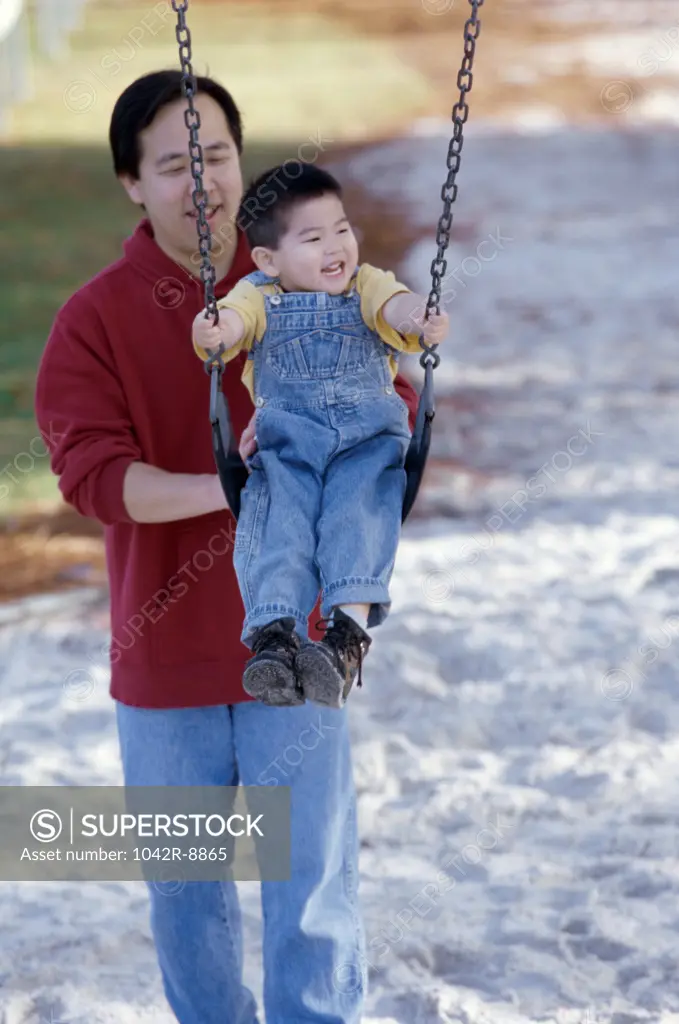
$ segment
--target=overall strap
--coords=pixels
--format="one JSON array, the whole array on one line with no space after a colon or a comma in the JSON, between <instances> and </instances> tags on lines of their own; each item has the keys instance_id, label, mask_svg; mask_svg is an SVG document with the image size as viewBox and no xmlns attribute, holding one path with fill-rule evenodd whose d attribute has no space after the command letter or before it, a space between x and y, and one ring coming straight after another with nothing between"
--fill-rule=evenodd
<instances>
[{"instance_id":1,"label":"overall strap","mask_svg":"<svg viewBox=\"0 0 679 1024\"><path fill-rule=\"evenodd\" d=\"M243 278L245 280L257 287L261 287L272 283L273 279L260 270L254 270Z\"/></svg>"}]
</instances>

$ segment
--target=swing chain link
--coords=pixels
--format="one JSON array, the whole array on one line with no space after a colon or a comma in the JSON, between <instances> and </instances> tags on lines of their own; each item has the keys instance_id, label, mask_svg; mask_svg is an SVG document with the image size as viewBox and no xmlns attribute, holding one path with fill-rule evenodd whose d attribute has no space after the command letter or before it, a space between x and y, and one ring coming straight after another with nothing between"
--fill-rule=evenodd
<instances>
[{"instance_id":1,"label":"swing chain link","mask_svg":"<svg viewBox=\"0 0 679 1024\"><path fill-rule=\"evenodd\" d=\"M475 49L480 30L479 9L485 0L469 0L472 10L464 26L464 55L457 79L460 95L452 110L453 131L447 156L448 175L440 193L444 206L438 223L436 241L438 249L437 254L431 265L432 287L427 301L425 317L440 312L441 289L447 266L445 254L449 244L453 221L452 207L458 192L456 178L460 165L463 142L463 127L469 117L469 109L466 98L472 87ZM420 344L424 350L420 358L420 363L425 369L428 365L435 369L440 361L435 345L428 345L421 337Z\"/></svg>"},{"instance_id":2,"label":"swing chain link","mask_svg":"<svg viewBox=\"0 0 679 1024\"><path fill-rule=\"evenodd\" d=\"M206 318L218 324L219 316L215 295L216 273L210 255L212 248L212 239L209 225L205 213L208 202L208 197L203 184L204 160L198 133L201 124L199 112L195 108L193 100L197 90L196 80L192 67L191 35L186 20L189 0L171 0L173 10L177 15L176 35L182 72L182 92L188 104L183 116L189 133L189 150L194 187L192 199L198 215L197 219L199 236L200 274L204 289ZM221 376L225 366L222 356L225 346L221 346L204 364L206 372L210 374L215 367Z\"/></svg>"},{"instance_id":3,"label":"swing chain link","mask_svg":"<svg viewBox=\"0 0 679 1024\"><path fill-rule=\"evenodd\" d=\"M468 118L469 110L466 98L472 88L475 47L480 31L479 9L485 0L469 0L472 10L464 26L464 55L457 79L460 95L452 110L453 131L446 160L448 175L441 191L444 206L438 222L436 239L437 254L431 265L432 286L426 305L425 317L440 312L441 289L447 266L445 254L449 245L453 221L452 207L458 192L456 178L460 165L463 142L463 127ZM188 105L184 115L190 138L189 149L194 187L192 199L198 215L199 250L201 259L200 276L204 287L206 314L216 324L219 318L215 295L216 273L210 257L212 242L210 228L205 215L207 200L202 178L204 167L203 153L199 140L200 116L192 101L196 91L196 82L191 63L191 36L186 20L189 0L171 0L172 8L177 15L176 37L178 42L182 74L182 91ZM420 343L423 350L419 363L425 368L436 368L440 362L436 345L428 345L421 336ZM225 365L221 355L225 347L221 346L205 364L205 369L209 374L214 367L223 372Z\"/></svg>"}]
</instances>

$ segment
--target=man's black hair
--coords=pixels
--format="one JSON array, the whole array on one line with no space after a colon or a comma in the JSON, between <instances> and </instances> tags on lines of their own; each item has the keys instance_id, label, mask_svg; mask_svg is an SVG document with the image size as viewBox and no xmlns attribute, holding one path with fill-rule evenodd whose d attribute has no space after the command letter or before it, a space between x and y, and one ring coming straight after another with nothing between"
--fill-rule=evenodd
<instances>
[{"instance_id":1,"label":"man's black hair","mask_svg":"<svg viewBox=\"0 0 679 1024\"><path fill-rule=\"evenodd\" d=\"M292 208L301 203L331 193L342 199L342 190L340 184L330 173L314 165L297 160L288 160L285 164L272 168L255 178L244 193L237 218L238 226L244 231L251 249L260 246L270 249L276 249L288 226L288 215Z\"/></svg>"},{"instance_id":2,"label":"man's black hair","mask_svg":"<svg viewBox=\"0 0 679 1024\"><path fill-rule=\"evenodd\" d=\"M182 75L178 69L168 69L149 73L137 79L126 88L117 100L112 113L109 131L109 139L116 176L125 173L137 180L139 176L140 150L139 136L142 131L151 125L160 110L171 103L184 98L182 92ZM221 85L209 77L196 76L196 91L210 96L223 110L232 137L240 154L242 151L242 127L240 111L229 92ZM189 138L187 128L187 155Z\"/></svg>"}]
</instances>

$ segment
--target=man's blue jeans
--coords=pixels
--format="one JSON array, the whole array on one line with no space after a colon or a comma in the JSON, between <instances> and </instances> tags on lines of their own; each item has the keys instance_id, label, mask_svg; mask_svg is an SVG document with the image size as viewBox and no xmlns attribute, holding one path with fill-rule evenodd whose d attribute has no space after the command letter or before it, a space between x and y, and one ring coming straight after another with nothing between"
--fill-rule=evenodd
<instances>
[{"instance_id":1,"label":"man's blue jeans","mask_svg":"<svg viewBox=\"0 0 679 1024\"><path fill-rule=\"evenodd\" d=\"M263 919L264 1005L267 1024L359 1024L363 999L364 940L358 907L358 850L355 801L346 712L309 704L287 708L271 708L256 701L228 706L180 709L142 709L116 703L125 785L289 785L291 794L291 881L261 883ZM240 912L234 883L191 882L174 895L162 894L162 886L149 885L152 927L166 996L180 1024L259 1024L254 997L242 984L242 944Z\"/></svg>"}]
</instances>

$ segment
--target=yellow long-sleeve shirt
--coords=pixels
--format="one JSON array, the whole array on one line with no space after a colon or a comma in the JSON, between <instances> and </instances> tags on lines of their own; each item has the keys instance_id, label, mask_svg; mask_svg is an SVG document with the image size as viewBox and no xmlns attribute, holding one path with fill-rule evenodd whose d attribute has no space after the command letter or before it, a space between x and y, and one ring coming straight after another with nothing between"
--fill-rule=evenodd
<instances>
[{"instance_id":1,"label":"yellow long-sleeve shirt","mask_svg":"<svg viewBox=\"0 0 679 1024\"><path fill-rule=\"evenodd\" d=\"M399 283L392 272L378 269L366 264L361 264L355 279L355 287L360 299L361 315L367 326L376 332L385 343L396 351L420 353L419 332L402 334L387 324L382 314L383 305L396 294L409 291L407 287ZM228 361L243 351L249 351L255 343L261 341L266 328L265 295L274 295L277 289L273 282L257 286L244 278L223 298L217 302L218 309L232 309L239 313L245 325L244 335L240 342L223 354L223 360ZM246 360L242 375L242 380L254 401L254 360ZM396 355L388 357L393 378L397 375L398 367ZM208 359L208 353L194 342L194 348L202 360Z\"/></svg>"}]
</instances>

